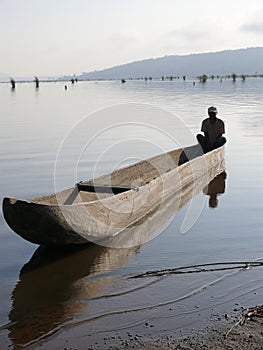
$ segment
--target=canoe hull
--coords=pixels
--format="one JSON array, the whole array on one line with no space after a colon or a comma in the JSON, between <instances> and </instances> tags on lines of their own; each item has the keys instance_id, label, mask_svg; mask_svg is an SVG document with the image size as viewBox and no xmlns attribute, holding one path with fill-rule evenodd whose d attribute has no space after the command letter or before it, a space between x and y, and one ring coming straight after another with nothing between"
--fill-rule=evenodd
<instances>
[{"instance_id":1,"label":"canoe hull","mask_svg":"<svg viewBox=\"0 0 263 350\"><path fill-rule=\"evenodd\" d=\"M65 205L61 203L54 205L42 204L10 198L5 198L3 202L3 211L5 219L9 226L19 235L23 238L33 243L50 246L76 244L81 244L89 242L98 243L108 238L114 237L149 214L170 197L179 193L190 184L194 184L198 179L207 177L207 183L212 180L211 176L215 176L224 170L224 146L202 156L198 156L186 163L171 170L165 172L148 183L135 189L98 200L70 205ZM180 206L178 201L178 208L174 207L175 213Z\"/></svg>"}]
</instances>

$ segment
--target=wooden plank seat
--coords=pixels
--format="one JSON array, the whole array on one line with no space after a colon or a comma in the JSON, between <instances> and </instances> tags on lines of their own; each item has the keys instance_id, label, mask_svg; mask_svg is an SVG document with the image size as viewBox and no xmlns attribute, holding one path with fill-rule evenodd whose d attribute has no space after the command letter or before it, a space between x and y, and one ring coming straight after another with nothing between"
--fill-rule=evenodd
<instances>
[{"instance_id":1,"label":"wooden plank seat","mask_svg":"<svg viewBox=\"0 0 263 350\"><path fill-rule=\"evenodd\" d=\"M101 184L88 184L80 182L76 184L76 185L79 191L83 191L101 193L111 193L116 194L128 191L133 189L134 191L135 187L134 187L122 185L120 186Z\"/></svg>"}]
</instances>

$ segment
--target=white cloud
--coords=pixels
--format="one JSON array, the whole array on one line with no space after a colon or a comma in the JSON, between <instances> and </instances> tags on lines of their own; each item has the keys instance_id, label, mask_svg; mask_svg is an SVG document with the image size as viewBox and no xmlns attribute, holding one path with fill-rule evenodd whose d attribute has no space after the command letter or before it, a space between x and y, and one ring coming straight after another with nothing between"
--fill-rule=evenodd
<instances>
[{"instance_id":1,"label":"white cloud","mask_svg":"<svg viewBox=\"0 0 263 350\"><path fill-rule=\"evenodd\" d=\"M203 40L204 38L208 38L210 35L206 30L194 29L191 27L189 28L184 28L179 30L179 29L171 31L167 34L167 37L172 39L179 38L192 42L194 40Z\"/></svg>"},{"instance_id":2,"label":"white cloud","mask_svg":"<svg viewBox=\"0 0 263 350\"><path fill-rule=\"evenodd\" d=\"M244 32L256 34L257 33L261 34L263 31L263 7L259 8L255 11L251 11L247 14L246 18L243 23L240 27L241 31Z\"/></svg>"},{"instance_id":3,"label":"white cloud","mask_svg":"<svg viewBox=\"0 0 263 350\"><path fill-rule=\"evenodd\" d=\"M263 32L263 20L261 21L253 21L246 24L241 27L242 30L245 31L256 33L262 34Z\"/></svg>"}]
</instances>

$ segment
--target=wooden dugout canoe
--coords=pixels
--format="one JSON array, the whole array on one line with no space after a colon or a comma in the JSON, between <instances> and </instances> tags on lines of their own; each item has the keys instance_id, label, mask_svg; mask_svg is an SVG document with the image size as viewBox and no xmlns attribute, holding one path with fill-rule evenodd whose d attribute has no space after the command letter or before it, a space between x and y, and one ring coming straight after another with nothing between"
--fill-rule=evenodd
<instances>
[{"instance_id":1,"label":"wooden dugout canoe","mask_svg":"<svg viewBox=\"0 0 263 350\"><path fill-rule=\"evenodd\" d=\"M180 194L190 184L208 175L211 169L215 169L214 176L221 172L224 159L224 146L204 154L198 144L187 148L174 150L151 158L88 181L82 182L69 189L51 195L25 200L20 200L13 198L3 198L3 211L6 222L20 236L33 243L47 245L83 244L90 241L97 243L106 239L116 236L130 226L135 224L154 210L162 205L169 197ZM180 165L186 154L189 161ZM178 201L178 210L180 205Z\"/></svg>"}]
</instances>

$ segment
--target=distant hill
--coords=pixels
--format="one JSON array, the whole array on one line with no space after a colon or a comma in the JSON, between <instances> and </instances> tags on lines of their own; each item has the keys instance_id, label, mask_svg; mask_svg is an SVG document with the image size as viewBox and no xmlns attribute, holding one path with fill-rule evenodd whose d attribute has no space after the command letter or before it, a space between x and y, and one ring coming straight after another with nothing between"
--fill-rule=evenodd
<instances>
[{"instance_id":1,"label":"distant hill","mask_svg":"<svg viewBox=\"0 0 263 350\"><path fill-rule=\"evenodd\" d=\"M147 59L130 63L117 66L99 71L84 73L78 76L79 79L113 79L149 77L174 76L180 76L195 77L202 74L211 75L226 75L234 73L239 74L262 74L263 70L263 47L259 47L255 48L251 48L234 50L227 50L218 52L186 55L176 55L166 56L159 58L151 59Z\"/></svg>"}]
</instances>

